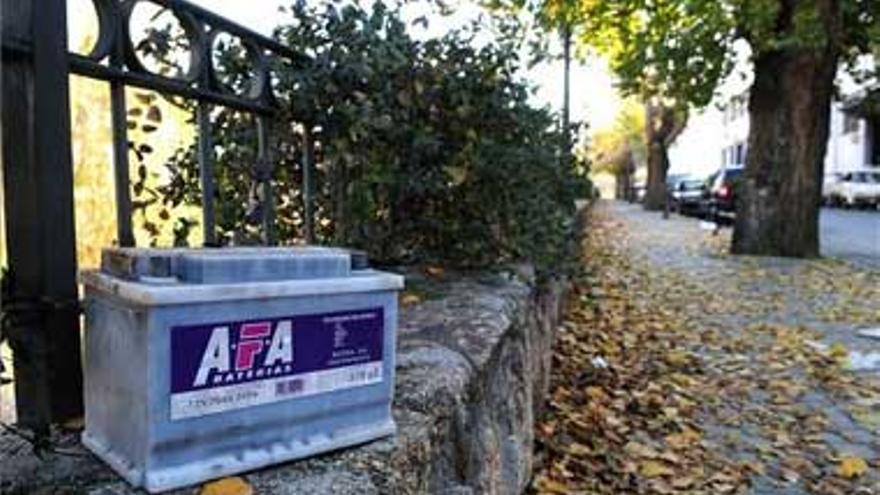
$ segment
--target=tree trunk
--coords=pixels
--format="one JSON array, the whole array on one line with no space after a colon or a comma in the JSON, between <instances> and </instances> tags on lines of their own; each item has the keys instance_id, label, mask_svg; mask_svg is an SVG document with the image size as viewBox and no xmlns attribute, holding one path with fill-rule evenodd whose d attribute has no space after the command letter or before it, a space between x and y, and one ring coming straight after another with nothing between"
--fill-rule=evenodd
<instances>
[{"instance_id":1,"label":"tree trunk","mask_svg":"<svg viewBox=\"0 0 880 495\"><path fill-rule=\"evenodd\" d=\"M620 171L615 174L615 194L614 198L618 200L625 200L626 198L625 193L626 189L624 172Z\"/></svg>"},{"instance_id":2,"label":"tree trunk","mask_svg":"<svg viewBox=\"0 0 880 495\"><path fill-rule=\"evenodd\" d=\"M755 79L750 94L749 109L751 122L744 178L737 191L738 202L732 249L735 254L805 257L819 256L818 218L821 196L821 184L829 131L830 107L838 59L834 43L828 42L825 49L790 49L762 54L755 59ZM829 39L836 32L839 15L832 0L824 0L820 9Z\"/></svg>"},{"instance_id":3,"label":"tree trunk","mask_svg":"<svg viewBox=\"0 0 880 495\"><path fill-rule=\"evenodd\" d=\"M665 204L667 192L666 187L667 172L669 168L669 161L666 147L662 141L655 140L649 143L647 162L648 174L644 202L644 208L647 210L662 210Z\"/></svg>"},{"instance_id":4,"label":"tree trunk","mask_svg":"<svg viewBox=\"0 0 880 495\"><path fill-rule=\"evenodd\" d=\"M616 192L615 199L629 201L630 197L631 185L629 180L630 176L625 170L620 170L615 176Z\"/></svg>"},{"instance_id":5,"label":"tree trunk","mask_svg":"<svg viewBox=\"0 0 880 495\"><path fill-rule=\"evenodd\" d=\"M650 99L645 103L646 111L645 131L647 147L647 161L648 175L645 194L644 205L645 210L663 210L667 197L666 180L669 167L668 148L683 130L687 120L686 113L680 109L667 104Z\"/></svg>"}]
</instances>

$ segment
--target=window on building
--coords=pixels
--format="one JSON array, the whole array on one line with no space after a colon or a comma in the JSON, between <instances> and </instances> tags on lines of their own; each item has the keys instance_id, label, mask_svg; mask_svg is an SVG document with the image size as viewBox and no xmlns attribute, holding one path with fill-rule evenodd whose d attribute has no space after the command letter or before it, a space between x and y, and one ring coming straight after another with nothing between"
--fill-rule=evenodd
<instances>
[{"instance_id":1,"label":"window on building","mask_svg":"<svg viewBox=\"0 0 880 495\"><path fill-rule=\"evenodd\" d=\"M880 166L880 118L874 117L867 121L867 153L866 161L868 165L875 166Z\"/></svg>"},{"instance_id":2,"label":"window on building","mask_svg":"<svg viewBox=\"0 0 880 495\"><path fill-rule=\"evenodd\" d=\"M736 144L736 165L741 165L745 162L746 154L746 150L745 143L741 142Z\"/></svg>"}]
</instances>

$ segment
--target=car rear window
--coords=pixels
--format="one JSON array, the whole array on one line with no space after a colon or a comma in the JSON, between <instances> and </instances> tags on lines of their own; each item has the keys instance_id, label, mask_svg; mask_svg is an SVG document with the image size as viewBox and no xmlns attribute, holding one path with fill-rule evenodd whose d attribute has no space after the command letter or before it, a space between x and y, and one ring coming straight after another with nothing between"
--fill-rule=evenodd
<instances>
[{"instance_id":1,"label":"car rear window","mask_svg":"<svg viewBox=\"0 0 880 495\"><path fill-rule=\"evenodd\" d=\"M853 178L853 182L860 183L876 183L880 180L876 174L868 172L858 172L852 174Z\"/></svg>"}]
</instances>

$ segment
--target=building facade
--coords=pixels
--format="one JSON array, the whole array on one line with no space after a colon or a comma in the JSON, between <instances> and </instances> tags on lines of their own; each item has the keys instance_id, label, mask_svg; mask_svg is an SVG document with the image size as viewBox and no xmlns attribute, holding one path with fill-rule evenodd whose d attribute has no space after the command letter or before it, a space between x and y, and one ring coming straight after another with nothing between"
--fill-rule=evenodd
<instances>
[{"instance_id":1,"label":"building facade","mask_svg":"<svg viewBox=\"0 0 880 495\"><path fill-rule=\"evenodd\" d=\"M748 151L749 122L748 105L751 74L748 65L744 59L741 64L741 71L724 83L714 104L692 115L687 127L670 149L671 172L686 172L706 175L722 167L734 167L744 165ZM841 97L832 103L827 151L825 161L825 175L831 175L873 167L880 168L880 82L858 83L843 72L837 81ZM869 56L861 65L868 67L875 63Z\"/></svg>"},{"instance_id":2,"label":"building facade","mask_svg":"<svg viewBox=\"0 0 880 495\"><path fill-rule=\"evenodd\" d=\"M828 141L825 162L825 175L843 173L873 167L880 167L880 115L872 111L871 99L877 97L876 90L851 95L842 101L832 103ZM720 142L719 167L731 167L744 165L748 146L749 122L748 107L748 92L732 96L722 108L722 137Z\"/></svg>"}]
</instances>

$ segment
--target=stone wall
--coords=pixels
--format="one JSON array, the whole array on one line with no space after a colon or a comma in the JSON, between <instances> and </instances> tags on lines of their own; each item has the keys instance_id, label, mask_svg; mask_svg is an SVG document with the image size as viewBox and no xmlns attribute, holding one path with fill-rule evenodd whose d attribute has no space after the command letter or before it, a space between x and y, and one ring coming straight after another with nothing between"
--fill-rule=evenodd
<instances>
[{"instance_id":1,"label":"stone wall","mask_svg":"<svg viewBox=\"0 0 880 495\"><path fill-rule=\"evenodd\" d=\"M408 277L408 290L421 296L422 302L401 308L396 392L394 412L399 431L394 437L306 460L277 466L246 475L258 494L376 494L380 493L505 494L520 493L528 483L532 465L534 419L541 411L548 386L552 339L563 301L563 283L552 283L536 289L527 270L506 273L472 276L447 275L440 279L427 279L416 275ZM78 446L75 440L61 438L66 453L49 455L43 462L24 452L0 464L0 490L4 493L83 493L94 495L136 493ZM15 439L2 432L0 446L6 449ZM176 493L193 493L191 488Z\"/></svg>"}]
</instances>

